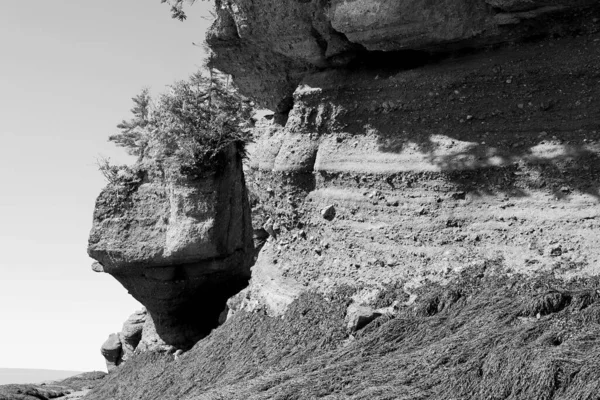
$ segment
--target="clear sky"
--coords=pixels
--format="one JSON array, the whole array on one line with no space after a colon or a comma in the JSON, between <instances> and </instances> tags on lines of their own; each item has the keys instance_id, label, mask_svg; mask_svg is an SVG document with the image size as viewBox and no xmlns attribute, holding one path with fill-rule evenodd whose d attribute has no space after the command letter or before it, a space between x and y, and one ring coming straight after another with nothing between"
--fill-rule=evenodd
<instances>
[{"instance_id":1,"label":"clear sky","mask_svg":"<svg viewBox=\"0 0 600 400\"><path fill-rule=\"evenodd\" d=\"M157 0L1 0L0 5L0 344L0 367L76 370L104 370L105 365L98 349L111 332L119 331L126 318L140 306L112 277L92 272L86 250L95 199L105 182L94 164L99 154L120 162L127 160L125 153L107 141L107 136L116 132L115 125L128 115L132 97L147 85L156 94L174 80L185 78L202 64L203 52L191 42L203 42L211 2L198 2L188 11L189 19L184 23L171 19L168 6Z\"/></svg>"}]
</instances>

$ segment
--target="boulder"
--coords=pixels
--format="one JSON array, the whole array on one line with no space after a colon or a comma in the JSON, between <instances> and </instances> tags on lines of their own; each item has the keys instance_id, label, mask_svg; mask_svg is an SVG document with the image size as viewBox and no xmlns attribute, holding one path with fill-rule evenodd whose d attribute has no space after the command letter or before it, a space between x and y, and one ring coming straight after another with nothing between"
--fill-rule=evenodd
<instances>
[{"instance_id":1,"label":"boulder","mask_svg":"<svg viewBox=\"0 0 600 400\"><path fill-rule=\"evenodd\" d=\"M127 361L133 354L141 340L143 328L147 317L147 313L145 309L142 309L131 315L125 322L119 335L122 345L123 350L122 361Z\"/></svg>"},{"instance_id":2,"label":"boulder","mask_svg":"<svg viewBox=\"0 0 600 400\"><path fill-rule=\"evenodd\" d=\"M371 307L358 305L354 303L348 307L346 317L346 327L348 332L352 333L360 330L373 321L382 315L381 311L372 309Z\"/></svg>"},{"instance_id":3,"label":"boulder","mask_svg":"<svg viewBox=\"0 0 600 400\"><path fill-rule=\"evenodd\" d=\"M335 206L331 205L321 210L321 214L323 218L330 221L334 219L336 214Z\"/></svg>"},{"instance_id":4,"label":"boulder","mask_svg":"<svg viewBox=\"0 0 600 400\"><path fill-rule=\"evenodd\" d=\"M116 367L120 365L121 361L122 349L122 344L118 334L114 333L109 335L108 339L105 341L101 347L101 353L105 359L108 372L113 371Z\"/></svg>"}]
</instances>

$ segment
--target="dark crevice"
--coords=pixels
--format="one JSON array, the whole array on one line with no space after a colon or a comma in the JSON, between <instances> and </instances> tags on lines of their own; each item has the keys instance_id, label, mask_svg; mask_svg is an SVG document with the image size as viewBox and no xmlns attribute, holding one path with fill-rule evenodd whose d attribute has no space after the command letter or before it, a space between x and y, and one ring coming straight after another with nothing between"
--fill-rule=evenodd
<instances>
[{"instance_id":1,"label":"dark crevice","mask_svg":"<svg viewBox=\"0 0 600 400\"><path fill-rule=\"evenodd\" d=\"M328 46L328 42L327 41L315 27L311 27L311 35L312 35L324 54L327 50Z\"/></svg>"}]
</instances>

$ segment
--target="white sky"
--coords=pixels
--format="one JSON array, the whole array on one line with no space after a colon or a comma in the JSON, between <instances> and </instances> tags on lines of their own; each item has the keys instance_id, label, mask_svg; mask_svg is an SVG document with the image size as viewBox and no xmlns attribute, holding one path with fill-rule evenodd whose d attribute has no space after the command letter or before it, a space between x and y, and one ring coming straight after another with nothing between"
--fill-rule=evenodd
<instances>
[{"instance_id":1,"label":"white sky","mask_svg":"<svg viewBox=\"0 0 600 400\"><path fill-rule=\"evenodd\" d=\"M116 132L115 125L128 116L132 97L147 85L156 93L175 80L185 78L202 64L203 51L191 43L203 41L211 2L197 2L189 11L189 19L183 23L170 18L168 6L157 0L41 0L16 1L0 0L0 344L0 368L41 368L71 370L105 370L105 363L98 349L111 332L119 331L126 318L140 306L112 277L92 272L86 250L95 199L105 182L94 164L98 155L108 156L114 161L127 161L124 152L107 142L107 136Z\"/></svg>"}]
</instances>

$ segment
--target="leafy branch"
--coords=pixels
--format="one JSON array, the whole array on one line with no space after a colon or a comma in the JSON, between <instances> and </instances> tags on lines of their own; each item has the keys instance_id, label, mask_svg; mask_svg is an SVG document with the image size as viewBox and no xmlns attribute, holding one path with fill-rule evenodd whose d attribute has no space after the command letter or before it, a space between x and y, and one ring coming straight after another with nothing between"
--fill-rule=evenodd
<instances>
[{"instance_id":1,"label":"leafy branch","mask_svg":"<svg viewBox=\"0 0 600 400\"><path fill-rule=\"evenodd\" d=\"M168 3L171 7L171 12L172 18L177 19L183 21L187 19L187 17L183 9L186 2L191 5L195 3L196 0L161 0L161 3Z\"/></svg>"}]
</instances>

